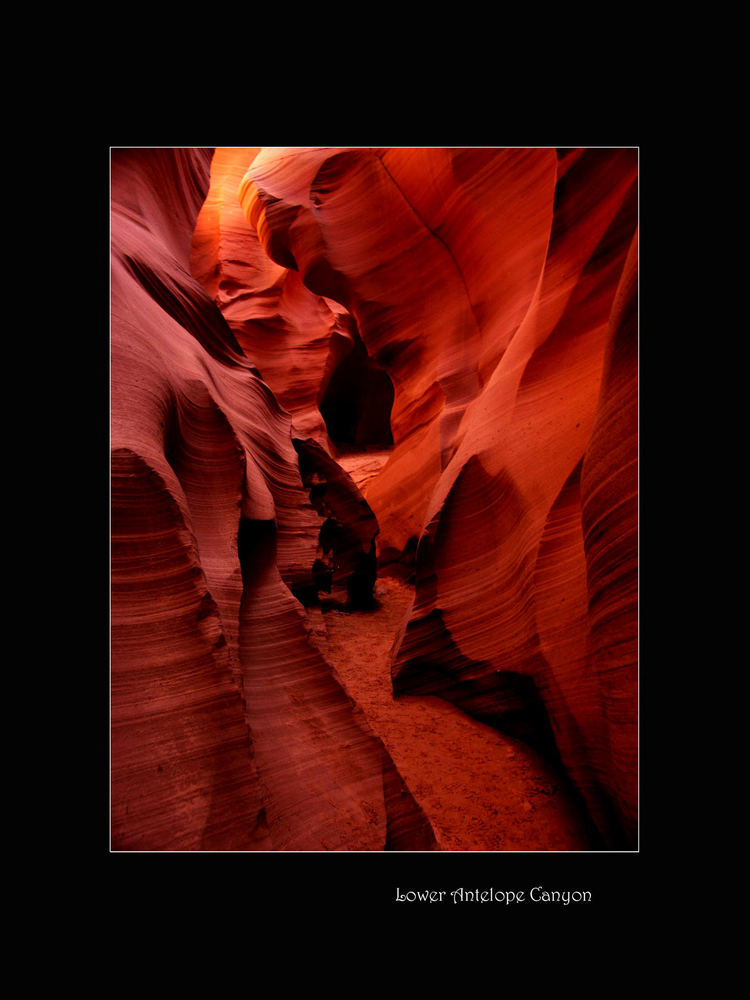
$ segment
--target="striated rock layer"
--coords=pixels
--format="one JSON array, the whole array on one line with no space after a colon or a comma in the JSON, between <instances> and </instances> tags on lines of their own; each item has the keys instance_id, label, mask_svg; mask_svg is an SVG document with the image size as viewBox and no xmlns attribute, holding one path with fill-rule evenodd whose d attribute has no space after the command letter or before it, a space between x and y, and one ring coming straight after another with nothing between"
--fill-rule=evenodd
<instances>
[{"instance_id":1,"label":"striated rock layer","mask_svg":"<svg viewBox=\"0 0 750 1000\"><path fill-rule=\"evenodd\" d=\"M232 175L245 223L233 202L226 229L271 260L260 299L245 283L232 284L232 309L213 293L231 323L238 298L251 319L274 288L308 289L308 314L322 317L324 305L340 325L346 318L331 302L347 310L352 341L364 357L348 378L382 410L391 401L374 385L386 375L392 387L392 448L387 463L366 481L362 493L377 519L379 560L412 562L417 596L393 647L392 668L395 692L440 694L478 718L519 736L562 762L608 847L634 847L637 839L637 151L632 149L368 149L290 148L216 152L216 178ZM329 392L341 362L334 322L320 321L315 330L295 325L312 357L303 392L294 376L282 392L293 419L316 429L319 443L328 446L311 407L333 396L340 413L342 388ZM232 264L214 244L213 268L221 275ZM286 314L274 292L278 329Z\"/></svg>"},{"instance_id":2,"label":"striated rock layer","mask_svg":"<svg viewBox=\"0 0 750 1000\"><path fill-rule=\"evenodd\" d=\"M236 147L216 150L117 150L113 152L112 209L112 786L114 846L139 849L433 849L432 829L312 638L303 605L368 608L377 571L410 575L417 591L390 653L395 695L440 695L470 715L526 742L566 771L605 848L635 847L638 821L637 521L638 513L637 151L632 149L362 149Z\"/></svg>"},{"instance_id":3,"label":"striated rock layer","mask_svg":"<svg viewBox=\"0 0 750 1000\"><path fill-rule=\"evenodd\" d=\"M330 452L333 448L319 406L333 372L353 349L355 340L351 330L351 318L343 305L309 291L297 271L278 264L267 255L254 228L246 221L237 193L242 177L261 149L250 147L216 149L211 164L210 189L195 223L191 252L191 271L212 298L243 349L284 408L294 415L295 433L314 439Z\"/></svg>"},{"instance_id":4,"label":"striated rock layer","mask_svg":"<svg viewBox=\"0 0 750 1000\"><path fill-rule=\"evenodd\" d=\"M190 268L194 225L208 192L212 150L117 149L112 152L111 401L112 496L111 593L111 769L112 847L119 850L336 850L434 849L434 834L386 752L310 640L310 627L295 594L314 588L321 564L354 599L366 600L373 579L375 519L351 480L329 457L320 418L293 423ZM322 336L337 325L337 310L321 304L295 277L281 288L279 316L286 317L299 296L317 317L304 331ZM279 268L266 260L260 286L276 288ZM289 389L298 409L312 412L307 395Z\"/></svg>"}]
</instances>

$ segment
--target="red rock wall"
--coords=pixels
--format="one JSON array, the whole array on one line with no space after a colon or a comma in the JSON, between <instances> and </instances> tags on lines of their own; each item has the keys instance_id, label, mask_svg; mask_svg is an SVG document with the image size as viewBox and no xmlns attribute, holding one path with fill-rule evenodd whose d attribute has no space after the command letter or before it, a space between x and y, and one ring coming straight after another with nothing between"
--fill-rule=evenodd
<instances>
[{"instance_id":1,"label":"red rock wall","mask_svg":"<svg viewBox=\"0 0 750 1000\"><path fill-rule=\"evenodd\" d=\"M310 625L299 602L327 577L335 598L366 603L374 579L376 547L381 570L413 572L417 593L391 651L395 694L436 694L561 761L607 847L633 847L637 840L637 383L637 151L630 149L361 149L237 147L202 150L120 150L113 153L112 407L113 487L113 841L118 848L369 849L433 846L431 832L389 759L309 638ZM371 463L360 492L343 469L348 448L382 447L390 402L388 461Z\"/></svg>"},{"instance_id":2,"label":"red rock wall","mask_svg":"<svg viewBox=\"0 0 750 1000\"><path fill-rule=\"evenodd\" d=\"M291 589L310 586L324 516L314 507L302 478L290 418L248 359L213 301L190 271L193 230L208 191L211 150L137 149L112 152L111 405L112 493L111 765L112 847L119 850L339 850L432 849L435 837L383 748L309 639L310 628ZM337 476L339 516L353 496L356 519L350 531L366 556L375 530L355 488L343 473Z\"/></svg>"},{"instance_id":3,"label":"red rock wall","mask_svg":"<svg viewBox=\"0 0 750 1000\"><path fill-rule=\"evenodd\" d=\"M387 465L363 490L379 524L378 550L382 562L403 555L418 538L415 602L392 651L395 692L442 694L479 718L518 733L561 758L609 847L636 843L637 760L637 152L632 149L263 149L251 158L238 190L244 216L271 260L299 275L309 291L347 307L370 357L389 374L395 393L391 419L394 447Z\"/></svg>"},{"instance_id":4,"label":"red rock wall","mask_svg":"<svg viewBox=\"0 0 750 1000\"><path fill-rule=\"evenodd\" d=\"M217 149L211 162L210 189L197 219L192 241L191 270L216 304L244 352L250 357L283 408L293 414L296 434L313 438L330 451L331 445L318 406L332 369L353 345L344 307L310 292L297 272L275 263L264 251L254 228L246 220L236 193L247 169L260 151L257 147Z\"/></svg>"}]
</instances>

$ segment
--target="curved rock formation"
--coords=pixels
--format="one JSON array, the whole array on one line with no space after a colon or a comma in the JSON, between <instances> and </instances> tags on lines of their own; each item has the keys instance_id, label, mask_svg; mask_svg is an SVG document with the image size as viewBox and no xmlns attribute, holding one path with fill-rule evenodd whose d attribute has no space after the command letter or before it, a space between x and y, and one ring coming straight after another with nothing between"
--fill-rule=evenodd
<instances>
[{"instance_id":1,"label":"curved rock formation","mask_svg":"<svg viewBox=\"0 0 750 1000\"><path fill-rule=\"evenodd\" d=\"M637 153L634 149L263 149L251 160L238 188L244 215L272 261L298 275L312 292L348 309L371 362L386 372L395 388L392 415L393 450L385 467L363 490L378 522L380 563L416 551L416 598L393 649L393 675L396 692L441 694L476 716L520 735L561 758L608 846L631 847L637 836L637 352L636 293Z\"/></svg>"},{"instance_id":2,"label":"curved rock formation","mask_svg":"<svg viewBox=\"0 0 750 1000\"><path fill-rule=\"evenodd\" d=\"M210 187L195 224L190 257L191 270L221 312L238 341L284 409L293 414L297 434L312 437L330 452L331 443L318 406L332 372L355 345L346 311L340 304L311 293L296 272L269 259L254 228L247 223L236 193L247 168L261 151L254 147L217 149L211 161Z\"/></svg>"},{"instance_id":3,"label":"curved rock formation","mask_svg":"<svg viewBox=\"0 0 750 1000\"><path fill-rule=\"evenodd\" d=\"M435 848L430 824L314 639L312 610L369 608L377 570L413 577L415 596L392 646L390 662L395 695L436 695L530 747L568 775L603 847L628 849L637 845L638 741L637 590L638 512L637 151L633 149L231 148L214 150L114 150L112 169L112 844L123 849L364 850Z\"/></svg>"},{"instance_id":4,"label":"curved rock formation","mask_svg":"<svg viewBox=\"0 0 750 1000\"><path fill-rule=\"evenodd\" d=\"M435 837L383 748L310 640L311 628L291 591L311 588L324 518L314 507L303 479L291 420L247 356L211 298L189 270L193 231L209 187L210 150L118 149L112 152L111 398L112 494L111 767L112 847L122 850L340 850L433 849ZM347 586L371 556L375 520L341 470L329 475L332 517L348 541L332 548L350 560L341 580Z\"/></svg>"}]
</instances>

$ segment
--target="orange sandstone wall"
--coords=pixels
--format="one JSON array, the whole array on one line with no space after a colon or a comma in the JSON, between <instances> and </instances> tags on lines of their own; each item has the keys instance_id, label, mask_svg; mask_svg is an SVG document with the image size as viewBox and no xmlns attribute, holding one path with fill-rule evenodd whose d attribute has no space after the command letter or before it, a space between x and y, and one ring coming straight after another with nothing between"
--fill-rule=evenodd
<instances>
[{"instance_id":1,"label":"orange sandstone wall","mask_svg":"<svg viewBox=\"0 0 750 1000\"><path fill-rule=\"evenodd\" d=\"M113 844L124 848L355 849L434 846L431 831L388 758L309 639L310 626L298 599L316 591L321 571L349 598L366 602L376 567L407 563L414 575L416 595L391 651L395 694L437 694L560 760L599 830L604 847L629 848L637 844L637 538L638 508L637 151L632 149L362 149L236 147L216 150L117 150L112 154ZM342 447L325 423L326 402L347 390L370 404L353 437L383 442L371 414L391 406L389 461L358 490L338 463Z\"/></svg>"},{"instance_id":2,"label":"orange sandstone wall","mask_svg":"<svg viewBox=\"0 0 750 1000\"><path fill-rule=\"evenodd\" d=\"M393 385L393 452L383 469L363 491L378 521L381 563L416 547L416 598L393 649L394 691L440 694L480 718L520 735L561 759L608 846L631 847L637 835L637 151L632 149L372 149L276 148L251 151L237 189L247 228L276 266L299 278L312 294L346 308L373 363L386 371ZM240 175L238 154L231 183Z\"/></svg>"},{"instance_id":3,"label":"orange sandstone wall","mask_svg":"<svg viewBox=\"0 0 750 1000\"><path fill-rule=\"evenodd\" d=\"M295 434L312 438L330 452L331 444L318 406L333 369L353 346L346 311L340 304L314 294L304 285L298 273L274 262L266 253L255 230L245 218L237 193L245 172L260 151L257 147L217 149L212 159L208 194L196 221L191 250L191 270L218 307L243 350L253 362L283 408L294 415Z\"/></svg>"}]
</instances>

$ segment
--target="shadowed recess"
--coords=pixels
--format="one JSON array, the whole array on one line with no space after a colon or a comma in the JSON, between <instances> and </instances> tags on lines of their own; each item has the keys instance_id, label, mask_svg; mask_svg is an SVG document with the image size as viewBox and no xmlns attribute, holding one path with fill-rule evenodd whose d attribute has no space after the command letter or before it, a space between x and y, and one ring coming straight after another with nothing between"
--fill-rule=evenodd
<instances>
[{"instance_id":1,"label":"shadowed recess","mask_svg":"<svg viewBox=\"0 0 750 1000\"><path fill-rule=\"evenodd\" d=\"M365 449L369 447L389 447L393 445L390 417L394 399L394 388L388 374L376 365L369 356L361 340L357 340L351 351L334 372L324 394L319 407L331 439L336 445Z\"/></svg>"},{"instance_id":2,"label":"shadowed recess","mask_svg":"<svg viewBox=\"0 0 750 1000\"><path fill-rule=\"evenodd\" d=\"M373 606L373 589L376 577L375 538L378 528L375 516L350 477L314 440L293 438L293 444L299 455L300 473L305 488L309 490L311 503L320 516L325 518L320 528L318 556L313 567L313 586L294 590L295 595L303 604L310 605L318 602L318 590L331 595L331 602L336 603L336 591L342 591L338 601L343 610L366 609Z\"/></svg>"},{"instance_id":3,"label":"shadowed recess","mask_svg":"<svg viewBox=\"0 0 750 1000\"><path fill-rule=\"evenodd\" d=\"M185 287L190 279L183 277L183 288L168 274L159 275L156 269L127 255L123 255L123 262L128 270L144 289L179 325L193 336L214 359L230 364L241 364L255 372L254 366L248 366L241 348L217 307L196 287L196 294L188 294Z\"/></svg>"}]
</instances>

